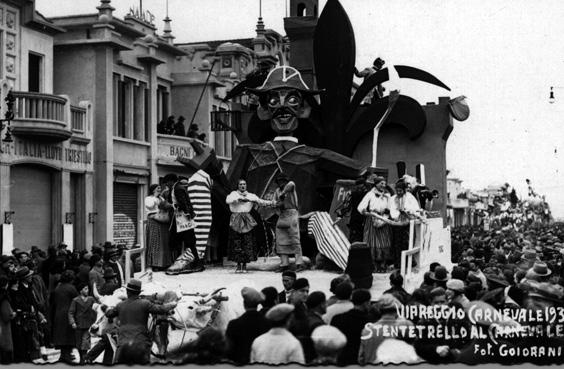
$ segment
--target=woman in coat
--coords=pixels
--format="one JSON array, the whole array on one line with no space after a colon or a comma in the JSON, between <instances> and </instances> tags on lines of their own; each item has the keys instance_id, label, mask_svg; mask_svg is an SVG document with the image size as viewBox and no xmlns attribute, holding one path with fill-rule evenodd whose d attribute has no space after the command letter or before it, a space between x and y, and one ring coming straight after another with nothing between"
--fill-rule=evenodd
<instances>
[{"instance_id":1,"label":"woman in coat","mask_svg":"<svg viewBox=\"0 0 564 369\"><path fill-rule=\"evenodd\" d=\"M71 354L74 346L75 348L75 332L69 322L68 318L68 314L72 300L79 295L72 282L74 279L74 273L69 270L65 270L61 275L59 283L51 295L51 303L52 341L55 347L61 350L60 360L66 363L72 363L73 359Z\"/></svg>"},{"instance_id":2,"label":"woman in coat","mask_svg":"<svg viewBox=\"0 0 564 369\"><path fill-rule=\"evenodd\" d=\"M392 233L391 226L382 220L372 215L377 214L381 217L389 217L390 205L390 196L386 191L386 181L384 177L373 175L368 178L366 182L374 186L363 198L357 208L358 212L366 216L364 227L364 241L368 244L372 251L372 255L377 268L377 272L386 272L386 264L391 264L393 261L393 256L391 248L392 238Z\"/></svg>"}]
</instances>

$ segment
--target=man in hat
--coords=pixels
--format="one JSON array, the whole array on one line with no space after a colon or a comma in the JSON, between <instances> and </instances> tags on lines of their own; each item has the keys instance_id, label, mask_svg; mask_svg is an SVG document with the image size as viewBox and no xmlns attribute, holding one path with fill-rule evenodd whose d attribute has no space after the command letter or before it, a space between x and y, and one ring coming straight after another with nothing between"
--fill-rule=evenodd
<instances>
[{"instance_id":1,"label":"man in hat","mask_svg":"<svg viewBox=\"0 0 564 369\"><path fill-rule=\"evenodd\" d=\"M434 282L434 287L441 287L446 289L446 283L449 277L447 269L444 267L439 265L435 268L434 272L431 273L430 277Z\"/></svg>"},{"instance_id":2,"label":"man in hat","mask_svg":"<svg viewBox=\"0 0 564 369\"><path fill-rule=\"evenodd\" d=\"M397 298L389 294L383 294L376 304L376 308L382 313L380 320L373 324L370 323L365 326L361 334L361 340L358 359L358 364L363 365L370 363L375 363L376 358L376 352L379 346L386 338L383 332L388 330L396 326L404 326L406 327L413 326L412 322L398 316L398 312L402 305ZM400 339L407 338L407 333L400 333L396 338Z\"/></svg>"},{"instance_id":3,"label":"man in hat","mask_svg":"<svg viewBox=\"0 0 564 369\"><path fill-rule=\"evenodd\" d=\"M39 317L37 303L32 290L31 283L33 272L27 266L23 266L16 270L15 275L17 282L10 291L10 301L13 310L17 312L16 318L12 322L14 346L14 356L15 362L28 362L41 358L40 345L39 324L44 322L44 317Z\"/></svg>"},{"instance_id":4,"label":"man in hat","mask_svg":"<svg viewBox=\"0 0 564 369\"><path fill-rule=\"evenodd\" d=\"M117 352L116 354L118 362L120 362L120 348L129 341L136 341L146 345L146 350L142 362L149 363L149 356L152 343L147 327L148 319L150 314L164 314L174 309L178 304L174 301L160 305L152 303L152 302L139 296L142 290L142 282L136 279L131 279L126 287L127 299L121 302L114 308L106 311L106 317L111 318L119 317L120 324L118 332Z\"/></svg>"},{"instance_id":5,"label":"man in hat","mask_svg":"<svg viewBox=\"0 0 564 369\"><path fill-rule=\"evenodd\" d=\"M457 306L462 308L466 308L470 302L464 293L465 291L465 286L463 281L458 279L450 279L446 284L447 289L446 292L447 300L450 305Z\"/></svg>"},{"instance_id":6,"label":"man in hat","mask_svg":"<svg viewBox=\"0 0 564 369\"><path fill-rule=\"evenodd\" d=\"M103 279L104 280L103 285L97 286L99 294L103 296L112 295L115 290L119 288L119 286L116 278L117 275L112 268L107 268L104 270Z\"/></svg>"},{"instance_id":7,"label":"man in hat","mask_svg":"<svg viewBox=\"0 0 564 369\"><path fill-rule=\"evenodd\" d=\"M174 130L173 134L179 136L186 136L186 130L184 124L185 119L183 116L179 116L174 126Z\"/></svg>"},{"instance_id":8,"label":"man in hat","mask_svg":"<svg viewBox=\"0 0 564 369\"><path fill-rule=\"evenodd\" d=\"M0 275L2 275L6 276L10 278L14 276L17 268L16 266L15 259L13 256L3 255L0 258Z\"/></svg>"},{"instance_id":9,"label":"man in hat","mask_svg":"<svg viewBox=\"0 0 564 369\"><path fill-rule=\"evenodd\" d=\"M257 306L264 301L264 296L261 292L249 287L244 287L241 291L245 312L238 318L231 320L228 324L225 334L228 345L228 353L227 357L232 360L236 365L247 365L250 361L250 354L253 341L259 336L267 332L270 328L270 323L263 315L257 311Z\"/></svg>"},{"instance_id":10,"label":"man in hat","mask_svg":"<svg viewBox=\"0 0 564 369\"><path fill-rule=\"evenodd\" d=\"M267 312L266 317L271 323L271 329L254 340L251 349L250 363L272 364L273 365L294 363L305 364L305 361L302 347L299 341L286 328L290 317L295 308L292 304L282 303L273 307Z\"/></svg>"},{"instance_id":11,"label":"man in hat","mask_svg":"<svg viewBox=\"0 0 564 369\"><path fill-rule=\"evenodd\" d=\"M107 249L105 253L106 263L104 264L104 268L111 268L114 272L116 274L118 286L119 287L123 286L125 279L125 274L124 272L125 268L123 264L119 260L119 252L116 247L112 247Z\"/></svg>"},{"instance_id":12,"label":"man in hat","mask_svg":"<svg viewBox=\"0 0 564 369\"><path fill-rule=\"evenodd\" d=\"M30 258L30 254L26 251L22 250L18 250L14 255L16 258L18 265L23 266Z\"/></svg>"}]
</instances>

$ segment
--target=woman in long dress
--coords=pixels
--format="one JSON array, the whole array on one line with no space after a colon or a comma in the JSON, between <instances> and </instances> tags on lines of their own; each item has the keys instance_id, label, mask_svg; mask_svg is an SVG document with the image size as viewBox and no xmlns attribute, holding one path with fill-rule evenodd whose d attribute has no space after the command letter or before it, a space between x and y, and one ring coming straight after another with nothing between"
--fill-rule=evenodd
<instances>
[{"instance_id":1,"label":"woman in long dress","mask_svg":"<svg viewBox=\"0 0 564 369\"><path fill-rule=\"evenodd\" d=\"M374 186L363 198L357 208L358 212L366 216L365 220L363 241L367 243L371 250L374 261L378 272L385 272L387 264L393 263L393 256L391 248L392 240L392 233L391 226L379 218L372 214L376 214L384 218L388 218L390 209L390 196L386 191L386 181L384 177L372 175L367 179L366 183Z\"/></svg>"},{"instance_id":2,"label":"woman in long dress","mask_svg":"<svg viewBox=\"0 0 564 369\"><path fill-rule=\"evenodd\" d=\"M245 180L240 179L238 183L238 187L236 191L232 191L226 198L226 202L229 206L232 213L230 220L230 233L228 249L228 260L237 262L236 274L240 272L247 273L246 264L257 259L257 247L254 233L254 229L257 225L257 223L250 213L254 206L273 206L274 202L261 199L254 194L247 191L247 185Z\"/></svg>"},{"instance_id":3,"label":"woman in long dress","mask_svg":"<svg viewBox=\"0 0 564 369\"><path fill-rule=\"evenodd\" d=\"M155 270L164 269L171 265L174 260L169 245L169 232L168 228L170 222L164 221L163 214L169 214L170 205L161 195L162 189L160 185L156 184L152 184L149 188L149 195L145 199L145 209L147 216L146 238L147 250L146 256L147 260L147 266Z\"/></svg>"}]
</instances>

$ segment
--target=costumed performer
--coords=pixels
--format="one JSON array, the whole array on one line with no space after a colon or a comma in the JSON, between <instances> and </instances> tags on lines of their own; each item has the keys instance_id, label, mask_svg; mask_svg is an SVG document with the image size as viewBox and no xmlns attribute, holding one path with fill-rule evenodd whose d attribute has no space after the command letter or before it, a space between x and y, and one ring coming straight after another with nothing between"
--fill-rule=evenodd
<instances>
[{"instance_id":1,"label":"costumed performer","mask_svg":"<svg viewBox=\"0 0 564 369\"><path fill-rule=\"evenodd\" d=\"M409 221L415 217L420 210L419 203L412 194L407 191L408 185L403 181L398 181L395 186L396 194L391 197L390 206L391 204L390 214L392 219L406 225L400 225L392 227L393 235L393 244L394 264L396 268L400 268L401 257L401 253L403 250L407 250L409 243Z\"/></svg>"},{"instance_id":2,"label":"costumed performer","mask_svg":"<svg viewBox=\"0 0 564 369\"><path fill-rule=\"evenodd\" d=\"M254 194L247 191L247 182L241 178L238 183L238 189L230 193L226 198L226 202L229 206L231 212L230 223L230 233L228 251L228 259L237 262L236 273L247 273L246 265L248 262L257 260L256 241L254 233L254 229L257 223L250 213L254 206L274 206L276 202L272 201L263 200Z\"/></svg>"},{"instance_id":3,"label":"costumed performer","mask_svg":"<svg viewBox=\"0 0 564 369\"><path fill-rule=\"evenodd\" d=\"M390 196L386 191L386 179L371 173L366 182L374 186L363 198L357 208L358 212L366 216L364 227L364 240L371 249L373 258L378 272L386 272L386 264L392 263L393 259L391 250L392 234L391 226L384 221L370 214L373 213L383 217L389 217L390 201Z\"/></svg>"},{"instance_id":4,"label":"costumed performer","mask_svg":"<svg viewBox=\"0 0 564 369\"><path fill-rule=\"evenodd\" d=\"M147 216L146 238L147 250L147 265L155 270L168 267L173 262L173 256L169 244L169 229L170 220L169 211L173 207L162 197L162 187L157 184L152 184L149 188L149 196L146 197L144 203Z\"/></svg>"}]
</instances>

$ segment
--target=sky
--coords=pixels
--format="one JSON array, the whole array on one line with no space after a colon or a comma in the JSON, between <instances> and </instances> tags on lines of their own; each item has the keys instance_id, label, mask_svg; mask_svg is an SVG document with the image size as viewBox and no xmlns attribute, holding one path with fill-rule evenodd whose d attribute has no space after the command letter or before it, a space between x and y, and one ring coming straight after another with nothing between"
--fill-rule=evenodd
<instances>
[{"instance_id":1,"label":"sky","mask_svg":"<svg viewBox=\"0 0 564 369\"><path fill-rule=\"evenodd\" d=\"M439 96L466 96L470 107L470 117L464 122L454 121L454 130L447 143L447 166L453 175L462 180L465 187L479 189L494 183L509 183L516 188L520 196L526 196L525 178L530 178L537 192L546 195L555 215L564 217L564 0L340 0L348 14L354 29L357 49L356 64L359 69L369 66L375 57L380 56L390 65L397 64L413 66L430 72L451 88L451 92L418 81L404 80L390 82L389 88L399 87L401 93L417 99L420 103L437 102ZM176 43L254 37L259 8L259 0L168 0L168 8ZM36 0L36 9L46 16L97 13L98 0L57 0L57 6L52 6L52 0ZM265 26L284 34L283 21L288 0L262 0L262 15ZM162 32L167 0L142 0L142 7L155 15L158 32ZM139 7L139 0L113 0L114 14L121 18L134 6ZM555 103L548 103L550 86L554 86ZM320 0L320 12L327 0Z\"/></svg>"}]
</instances>

